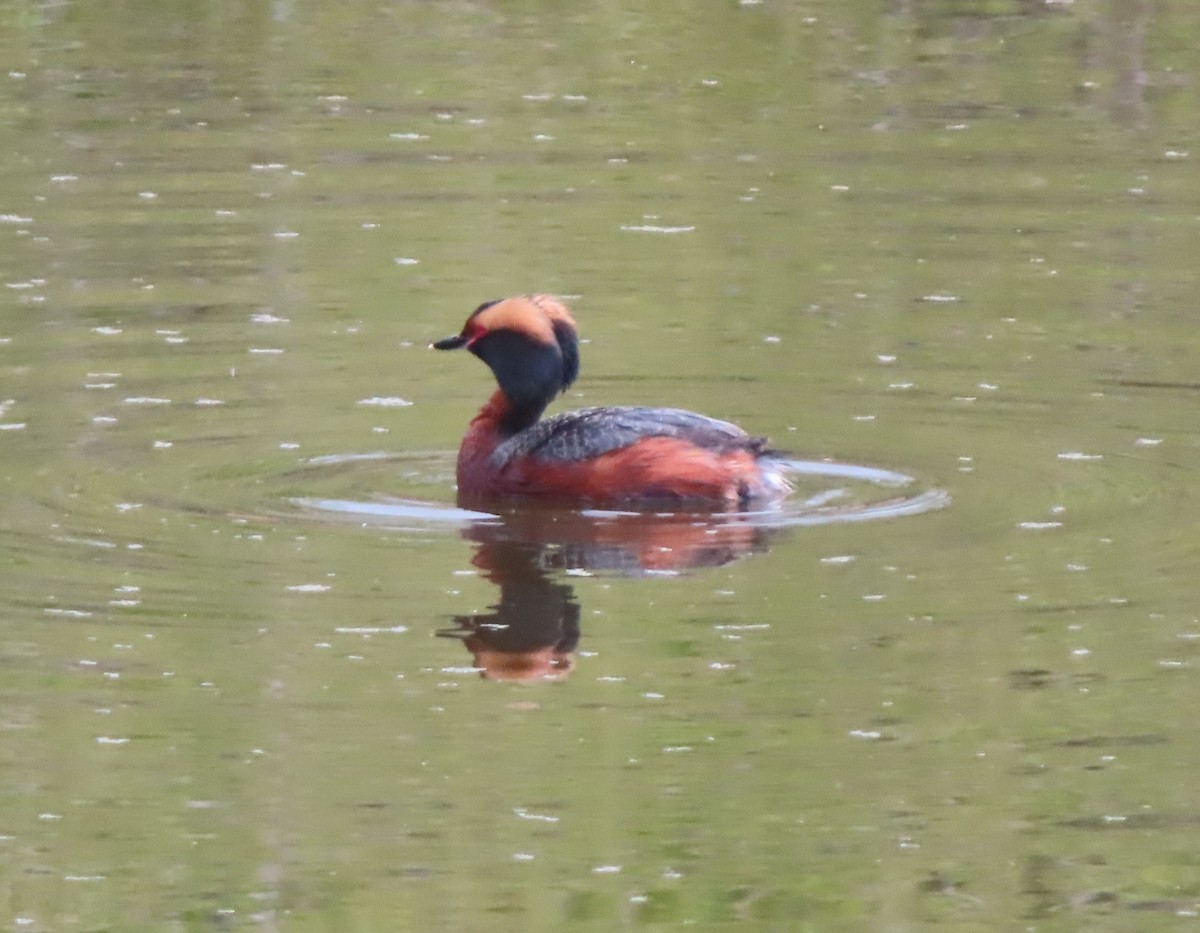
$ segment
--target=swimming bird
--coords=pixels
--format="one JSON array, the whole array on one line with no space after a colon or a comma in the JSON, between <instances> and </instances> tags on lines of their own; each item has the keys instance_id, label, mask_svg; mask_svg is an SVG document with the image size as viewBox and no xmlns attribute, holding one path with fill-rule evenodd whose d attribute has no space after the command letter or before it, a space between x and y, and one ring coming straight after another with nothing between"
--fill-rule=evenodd
<instances>
[{"instance_id":1,"label":"swimming bird","mask_svg":"<svg viewBox=\"0 0 1200 933\"><path fill-rule=\"evenodd\" d=\"M680 409L656 407L589 407L541 419L549 403L576 380L580 364L577 325L565 304L550 295L536 294L485 302L470 314L460 333L431 344L437 350L467 349L491 368L499 387L470 423L458 453L457 476L460 502L522 497L607 507L668 506L724 510L750 507L782 498L790 489L777 456L767 449L765 438L751 436L734 424Z\"/></svg>"}]
</instances>

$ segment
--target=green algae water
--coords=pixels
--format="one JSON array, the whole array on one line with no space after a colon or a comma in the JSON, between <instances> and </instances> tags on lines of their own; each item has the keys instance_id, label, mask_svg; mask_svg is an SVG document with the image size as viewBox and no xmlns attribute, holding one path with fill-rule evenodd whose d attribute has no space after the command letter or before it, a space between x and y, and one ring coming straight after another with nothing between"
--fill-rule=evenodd
<instances>
[{"instance_id":1,"label":"green algae water","mask_svg":"<svg viewBox=\"0 0 1200 933\"><path fill-rule=\"evenodd\" d=\"M1191 930L1200 911L1199 702L1196 245L1200 232L1200 11L1182 0L664 4L98 3L0 1L0 925L19 930ZM670 404L734 421L805 463L852 465L910 479L900 492L821 477L802 500L818 511L932 495L925 507L860 520L780 523L522 511L486 519L453 513L454 452L468 420L492 389L487 371L425 350L482 301L537 290L565 296L584 337L582 376L560 404Z\"/></svg>"}]
</instances>

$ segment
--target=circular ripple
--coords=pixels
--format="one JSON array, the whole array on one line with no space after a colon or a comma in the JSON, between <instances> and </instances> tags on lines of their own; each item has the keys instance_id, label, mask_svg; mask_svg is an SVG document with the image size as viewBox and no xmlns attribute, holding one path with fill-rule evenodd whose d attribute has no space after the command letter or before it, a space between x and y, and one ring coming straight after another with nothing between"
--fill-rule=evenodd
<instances>
[{"instance_id":1,"label":"circular ripple","mask_svg":"<svg viewBox=\"0 0 1200 933\"><path fill-rule=\"evenodd\" d=\"M535 503L523 503L519 511L555 514L560 522L567 514L583 520L610 522L619 517L653 523L685 520L690 523L749 525L764 528L781 528L867 521L919 514L948 506L950 498L943 490L917 488L916 480L907 474L868 466L821 461L784 460L783 469L796 488L794 495L763 510L728 512L638 512L604 509L548 509ZM312 494L287 497L290 504L309 517L362 524L408 526L412 525L455 527L478 522L501 522L519 510L509 507L493 513L464 509L445 503L407 496L347 495L334 489L322 495L320 486L349 486L356 490L396 487L398 462L404 464L408 481L427 486L431 478L444 476L446 456L432 454L424 470L418 457L372 454L316 457L288 475L292 483L306 473L314 488Z\"/></svg>"}]
</instances>

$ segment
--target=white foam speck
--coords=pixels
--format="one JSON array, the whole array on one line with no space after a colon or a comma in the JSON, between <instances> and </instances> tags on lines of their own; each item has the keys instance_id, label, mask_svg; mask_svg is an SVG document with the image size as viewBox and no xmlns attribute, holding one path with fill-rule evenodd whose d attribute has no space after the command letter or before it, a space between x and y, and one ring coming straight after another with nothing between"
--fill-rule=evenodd
<instances>
[{"instance_id":1,"label":"white foam speck","mask_svg":"<svg viewBox=\"0 0 1200 933\"><path fill-rule=\"evenodd\" d=\"M665 225L643 224L635 225L621 225L619 229L624 232L639 232L659 234L675 234L691 232L696 229L694 225L677 225L671 226Z\"/></svg>"},{"instance_id":2,"label":"white foam speck","mask_svg":"<svg viewBox=\"0 0 1200 933\"><path fill-rule=\"evenodd\" d=\"M411 407L414 403L401 397L380 397L376 396L358 400L357 404L365 406L390 407Z\"/></svg>"}]
</instances>

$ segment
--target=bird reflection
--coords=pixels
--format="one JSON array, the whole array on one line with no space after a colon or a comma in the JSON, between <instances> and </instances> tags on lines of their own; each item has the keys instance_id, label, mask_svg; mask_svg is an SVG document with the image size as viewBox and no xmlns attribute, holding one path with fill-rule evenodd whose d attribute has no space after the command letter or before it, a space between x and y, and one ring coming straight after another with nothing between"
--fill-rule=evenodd
<instances>
[{"instance_id":1,"label":"bird reflection","mask_svg":"<svg viewBox=\"0 0 1200 933\"><path fill-rule=\"evenodd\" d=\"M563 680L573 669L580 636L580 607L569 579L571 574L602 574L626 576L679 573L727 564L744 556L767 549L770 530L743 514L706 515L587 512L528 507L468 526L462 534L476 545L472 563L485 579L500 587L500 599L485 612L454 616L455 627L437 632L440 636L460 638L485 679L530 682Z\"/></svg>"},{"instance_id":2,"label":"bird reflection","mask_svg":"<svg viewBox=\"0 0 1200 933\"><path fill-rule=\"evenodd\" d=\"M479 525L465 533L480 544L472 561L486 579L500 586L500 599L488 612L454 616L456 628L437 633L447 637L460 637L485 679L517 681L557 680L568 675L574 664L574 653L580 637L580 609L571 586L553 580L541 561L543 546L532 542L498 540L480 532L503 531L502 527Z\"/></svg>"}]
</instances>

